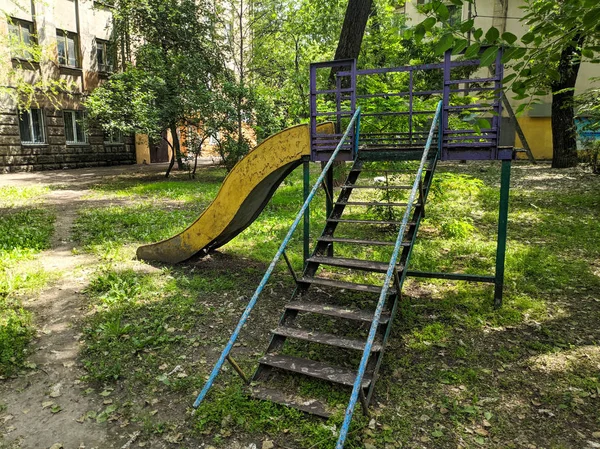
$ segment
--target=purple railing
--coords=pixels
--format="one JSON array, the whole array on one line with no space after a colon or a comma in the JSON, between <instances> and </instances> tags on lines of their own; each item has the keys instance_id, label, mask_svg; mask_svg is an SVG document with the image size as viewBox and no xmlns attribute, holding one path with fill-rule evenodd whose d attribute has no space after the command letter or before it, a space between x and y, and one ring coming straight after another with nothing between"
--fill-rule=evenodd
<instances>
[{"instance_id":1,"label":"purple railing","mask_svg":"<svg viewBox=\"0 0 600 449\"><path fill-rule=\"evenodd\" d=\"M499 142L502 107L501 99L503 70L501 51L491 67L479 68L480 60L454 60L448 51L440 63L387 68L357 69L355 60L334 61L312 64L310 68L310 92L311 156L313 161L328 160L345 126L357 107L361 107L362 113L360 152L366 158L371 154L379 158L393 158L422 150L435 112L437 101L443 100L441 160L491 160L512 158L512 149L499 148ZM333 120L336 124L336 131L332 134L316 134L316 126L319 120ZM339 160L354 160L356 148L349 144L340 153Z\"/></svg>"}]
</instances>

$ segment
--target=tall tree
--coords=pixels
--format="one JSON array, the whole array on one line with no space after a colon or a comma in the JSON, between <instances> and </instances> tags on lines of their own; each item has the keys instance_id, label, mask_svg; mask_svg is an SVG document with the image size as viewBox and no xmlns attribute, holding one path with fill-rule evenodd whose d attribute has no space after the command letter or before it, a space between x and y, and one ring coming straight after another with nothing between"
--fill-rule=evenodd
<instances>
[{"instance_id":1,"label":"tall tree","mask_svg":"<svg viewBox=\"0 0 600 449\"><path fill-rule=\"evenodd\" d=\"M348 2L337 47L334 58L335 60L348 59L356 59L359 55L363 38L367 24L373 5L373 0L348 0Z\"/></svg>"},{"instance_id":2,"label":"tall tree","mask_svg":"<svg viewBox=\"0 0 600 449\"><path fill-rule=\"evenodd\" d=\"M486 30L475 27L475 17L448 29L438 43L440 52L452 48L457 52L465 50L466 54L474 56L485 46L482 58L482 65L486 65L495 58L500 48L504 49L503 61L508 67L505 83L515 94L515 99L522 100L552 94L553 167L558 168L572 167L577 164L574 90L582 61L600 63L600 3L596 0L525 0L525 16L520 20L529 27L518 43L518 37L509 32L501 32L493 26ZM448 18L448 9L442 0L434 0L422 7L428 17L414 28L415 37L421 38L439 22L444 23ZM475 0L452 0L453 5L475 4ZM518 114L529 105L525 101L517 110Z\"/></svg>"},{"instance_id":3,"label":"tall tree","mask_svg":"<svg viewBox=\"0 0 600 449\"><path fill-rule=\"evenodd\" d=\"M203 113L212 109L206 107L212 100L226 76L219 36L215 24L215 11L211 5L201 0L116 0L113 13L118 25L127 28L118 30L117 35L127 39L119 47L128 49L135 64L127 63L127 58L123 58L126 64L122 73L115 74L105 83L94 91L86 101L89 119L98 121L105 129L118 129L124 132L143 132L156 139L169 129L171 136L172 159L166 174L167 178L176 159L180 169L183 168L178 128L201 118Z\"/></svg>"}]
</instances>

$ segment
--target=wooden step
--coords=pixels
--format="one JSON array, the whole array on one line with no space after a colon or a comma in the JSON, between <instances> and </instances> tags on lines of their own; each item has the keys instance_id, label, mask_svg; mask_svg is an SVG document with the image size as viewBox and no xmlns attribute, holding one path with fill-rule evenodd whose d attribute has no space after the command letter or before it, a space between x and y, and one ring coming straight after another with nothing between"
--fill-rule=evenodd
<instances>
[{"instance_id":1,"label":"wooden step","mask_svg":"<svg viewBox=\"0 0 600 449\"><path fill-rule=\"evenodd\" d=\"M408 203L386 202L336 202L335 205L352 206L357 206L378 207L404 207L408 206ZM420 203L413 203L413 207L420 206Z\"/></svg>"},{"instance_id":2,"label":"wooden step","mask_svg":"<svg viewBox=\"0 0 600 449\"><path fill-rule=\"evenodd\" d=\"M347 386L353 386L356 379L356 372L352 370L335 366L329 364L291 356L272 354L268 354L259 360L259 363L283 370L293 372ZM368 388L371 382L371 376L364 375L362 383L363 388Z\"/></svg>"},{"instance_id":3,"label":"wooden step","mask_svg":"<svg viewBox=\"0 0 600 449\"><path fill-rule=\"evenodd\" d=\"M250 396L256 399L273 402L300 410L304 412L325 418L328 418L332 416L333 412L328 406L317 400L305 400L294 395L287 394L275 389L258 386L250 387Z\"/></svg>"},{"instance_id":4,"label":"wooden step","mask_svg":"<svg viewBox=\"0 0 600 449\"><path fill-rule=\"evenodd\" d=\"M271 332L276 335L287 337L341 348L362 351L364 350L366 341L362 339L356 339L320 332L283 326L280 326ZM371 352L377 352L381 351L381 344L376 342L372 345Z\"/></svg>"},{"instance_id":5,"label":"wooden step","mask_svg":"<svg viewBox=\"0 0 600 449\"><path fill-rule=\"evenodd\" d=\"M350 308L337 305L327 304L315 302L296 301L286 305L286 309L288 309L324 315L340 318L363 322L370 323L373 321L374 311L369 311ZM386 324L389 320L389 314L383 313L380 318L380 324Z\"/></svg>"},{"instance_id":6,"label":"wooden step","mask_svg":"<svg viewBox=\"0 0 600 449\"><path fill-rule=\"evenodd\" d=\"M373 176L385 176L386 173L397 174L410 174L414 175L417 173L418 167L416 167L412 170L408 169L388 169L380 168L376 169L364 168L359 169L352 168L349 172L361 172L366 175ZM424 166L423 172L431 172L433 168L425 168Z\"/></svg>"},{"instance_id":7,"label":"wooden step","mask_svg":"<svg viewBox=\"0 0 600 449\"><path fill-rule=\"evenodd\" d=\"M373 220L351 219L329 218L326 222L349 223L359 224L380 225L399 225L403 222L399 221ZM412 226L416 223L411 221L406 224Z\"/></svg>"},{"instance_id":8,"label":"wooden step","mask_svg":"<svg viewBox=\"0 0 600 449\"><path fill-rule=\"evenodd\" d=\"M378 246L395 246L395 241L379 241L359 239L343 238L334 237L330 236L323 236L318 238L318 241L333 243L342 243L363 245L371 246L369 245ZM410 246L410 242L402 242L401 246Z\"/></svg>"},{"instance_id":9,"label":"wooden step","mask_svg":"<svg viewBox=\"0 0 600 449\"><path fill-rule=\"evenodd\" d=\"M380 294L383 287L369 284L361 284L338 280L315 277L305 277L298 279L298 283L314 284L315 285L349 290L361 292ZM387 294L394 294L397 290L390 288Z\"/></svg>"},{"instance_id":10,"label":"wooden step","mask_svg":"<svg viewBox=\"0 0 600 449\"><path fill-rule=\"evenodd\" d=\"M389 263L358 259L341 258L335 257L314 256L307 259L307 262L312 263L316 263L324 265L334 266L346 268L357 269L365 271L381 273L387 273L389 265Z\"/></svg>"},{"instance_id":11,"label":"wooden step","mask_svg":"<svg viewBox=\"0 0 600 449\"><path fill-rule=\"evenodd\" d=\"M394 190L408 190L412 189L413 185L405 185L401 186L395 185L362 185L346 184L341 186L342 189L371 189Z\"/></svg>"}]
</instances>

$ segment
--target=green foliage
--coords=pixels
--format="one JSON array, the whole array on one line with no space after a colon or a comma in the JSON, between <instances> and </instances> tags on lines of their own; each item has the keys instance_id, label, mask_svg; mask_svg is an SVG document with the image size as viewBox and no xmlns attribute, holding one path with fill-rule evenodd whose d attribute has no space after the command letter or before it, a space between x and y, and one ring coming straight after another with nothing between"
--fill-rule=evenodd
<instances>
[{"instance_id":1,"label":"green foliage","mask_svg":"<svg viewBox=\"0 0 600 449\"><path fill-rule=\"evenodd\" d=\"M509 32L501 33L493 26L486 30L474 26L474 19L455 24L441 39L436 48L440 50L453 47L457 52L464 47L464 38L467 33L476 41L467 48L465 56L469 58L477 56L480 48L484 45L488 47L481 56L481 66L491 65L499 49L503 49L503 61L509 69L505 81L518 99L524 99L531 95L538 96L544 95L552 91L552 86L557 85L565 75L564 69L558 68L561 63L567 67L586 61L594 63L600 62L600 31L597 26L597 17L600 17L600 6L593 0L556 1L550 0L526 0L522 9L526 12L520 21L530 29L522 37L519 43L516 36ZM442 23L446 21L442 0L434 0L423 7L423 11L428 17L415 27L415 32L421 36L433 29L436 23ZM475 3L475 0L455 0L454 4L461 6ZM564 60L563 51L570 48L570 52ZM525 109L525 104L519 111Z\"/></svg>"},{"instance_id":2,"label":"green foliage","mask_svg":"<svg viewBox=\"0 0 600 449\"><path fill-rule=\"evenodd\" d=\"M33 260L36 253L49 247L53 230L54 214L42 208L20 209L42 192L43 188L20 189L8 187L0 189L4 195L1 202L8 207L0 211L0 376L12 374L22 366L27 355L26 347L35 332L31 324L31 314L20 306L19 296L24 292L39 289L44 286L48 279L47 273L34 264Z\"/></svg>"},{"instance_id":3,"label":"green foliage","mask_svg":"<svg viewBox=\"0 0 600 449\"><path fill-rule=\"evenodd\" d=\"M220 47L219 35L215 27L214 10L206 2L189 0L145 0L141 1L117 0L114 5L113 13L118 26L117 34L123 39L123 46L134 47L129 62L123 61L123 72L115 75L105 84L93 92L86 101L89 121L97 122L106 130L116 129L126 133L139 132L148 134L155 141L168 129L174 131L176 127L186 125L190 122L201 122L215 114L214 108L222 103L213 99L227 73ZM176 154L180 159L179 140L174 138L173 146Z\"/></svg>"}]
</instances>

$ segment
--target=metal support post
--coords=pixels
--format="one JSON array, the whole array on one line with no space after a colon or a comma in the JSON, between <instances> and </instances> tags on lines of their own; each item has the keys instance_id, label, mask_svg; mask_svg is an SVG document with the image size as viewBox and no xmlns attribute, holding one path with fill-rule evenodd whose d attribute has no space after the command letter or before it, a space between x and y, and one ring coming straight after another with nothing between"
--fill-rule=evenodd
<instances>
[{"instance_id":1,"label":"metal support post","mask_svg":"<svg viewBox=\"0 0 600 449\"><path fill-rule=\"evenodd\" d=\"M500 195L498 231L498 235L496 257L494 307L498 308L502 306L505 265L508 216L511 164L511 160L502 160Z\"/></svg>"},{"instance_id":2,"label":"metal support post","mask_svg":"<svg viewBox=\"0 0 600 449\"><path fill-rule=\"evenodd\" d=\"M303 232L303 255L304 265L306 264L306 260L310 257L310 209L311 208L307 207L304 213ZM303 163L303 202L306 202L310 192L310 162L308 157L305 157Z\"/></svg>"}]
</instances>

